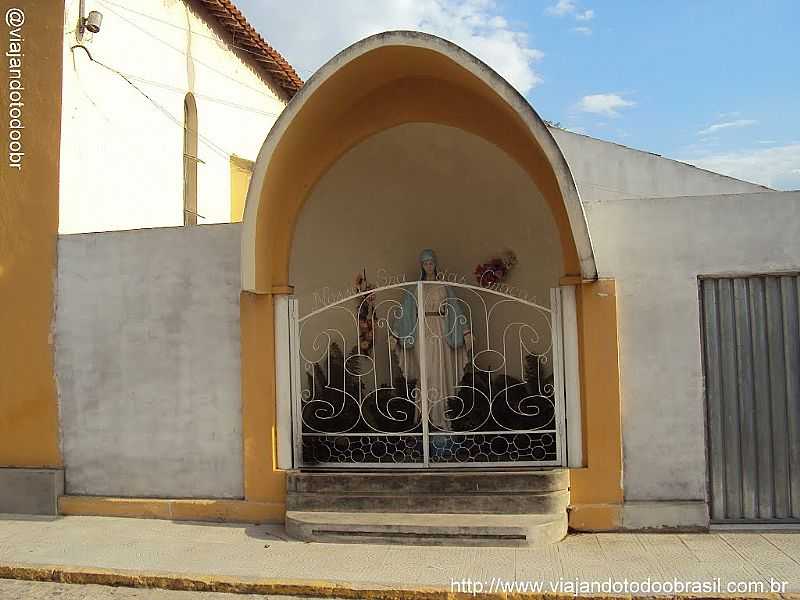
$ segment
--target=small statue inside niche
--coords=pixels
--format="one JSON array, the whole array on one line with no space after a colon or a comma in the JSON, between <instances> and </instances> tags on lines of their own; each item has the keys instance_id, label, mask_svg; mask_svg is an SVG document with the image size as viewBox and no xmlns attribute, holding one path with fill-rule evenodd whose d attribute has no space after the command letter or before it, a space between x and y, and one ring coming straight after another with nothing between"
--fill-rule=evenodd
<instances>
[{"instance_id":1,"label":"small statue inside niche","mask_svg":"<svg viewBox=\"0 0 800 600\"><path fill-rule=\"evenodd\" d=\"M459 299L452 286L442 283L437 277L437 259L433 250L425 249L419 256L420 280L431 284L422 286L424 323L418 328L417 288L403 288L402 312L393 325L393 344L398 355L400 365L407 380L418 380L424 372L427 392L428 418L433 430L450 431L450 420L447 409L449 399L456 398L456 388L463 377L465 366L469 363L473 344L470 322L465 315L463 300ZM419 334L420 328L425 342L420 344ZM424 345L424 357L421 349Z\"/></svg>"}]
</instances>

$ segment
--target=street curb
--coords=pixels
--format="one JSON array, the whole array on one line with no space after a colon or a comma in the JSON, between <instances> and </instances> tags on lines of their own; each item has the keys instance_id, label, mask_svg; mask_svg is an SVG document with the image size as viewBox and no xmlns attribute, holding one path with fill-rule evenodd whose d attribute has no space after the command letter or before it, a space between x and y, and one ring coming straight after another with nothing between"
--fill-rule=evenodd
<instances>
[{"instance_id":1,"label":"street curb","mask_svg":"<svg viewBox=\"0 0 800 600\"><path fill-rule=\"evenodd\" d=\"M117 587L150 588L181 591L210 592L362 600L528 600L535 599L558 600L574 600L574 596L566 594L524 592L500 592L475 594L464 592L453 592L440 588L413 587L401 588L389 588L369 584L357 585L326 581L241 578L226 576L208 576L161 572L145 572L92 568L71 567L56 565L0 565L0 579L7 579L74 584L91 584ZM737 595L698 595L658 596L662 600L669 598L693 598L729 600L746 599L779 600L800 600L800 593L783 594ZM631 600L635 596L594 595L580 596L581 600ZM637 596L643 598L655 598L652 596Z\"/></svg>"}]
</instances>

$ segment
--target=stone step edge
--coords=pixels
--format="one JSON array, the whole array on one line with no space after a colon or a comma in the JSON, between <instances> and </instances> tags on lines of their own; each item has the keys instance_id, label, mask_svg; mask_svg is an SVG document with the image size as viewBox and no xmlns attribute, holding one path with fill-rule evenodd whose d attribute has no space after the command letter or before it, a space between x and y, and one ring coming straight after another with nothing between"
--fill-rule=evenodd
<instances>
[{"instance_id":1,"label":"stone step edge","mask_svg":"<svg viewBox=\"0 0 800 600\"><path fill-rule=\"evenodd\" d=\"M408 477L420 480L424 479L431 480L452 478L459 479L466 479L490 475L495 479L555 479L569 476L569 468L563 468L533 471L494 471L481 469L465 468L457 470L415 469L368 471L353 468L337 470L301 470L295 469L286 471L288 479L302 478L311 479L320 479L328 477L371 479L388 479Z\"/></svg>"},{"instance_id":2,"label":"stone step edge","mask_svg":"<svg viewBox=\"0 0 800 600\"><path fill-rule=\"evenodd\" d=\"M293 537L310 542L327 543L366 543L441 546L451 545L464 546L476 546L517 547L550 545L561 540L567 532L567 511L557 513L514 515L498 515L450 513L445 514L423 513L317 512L313 511L286 511L286 531Z\"/></svg>"},{"instance_id":3,"label":"stone step edge","mask_svg":"<svg viewBox=\"0 0 800 600\"><path fill-rule=\"evenodd\" d=\"M286 519L303 520L307 523L316 523L327 526L332 519L340 523L331 526L344 528L355 526L363 526L368 527L385 525L388 520L393 525L421 531L432 525L445 528L463 528L467 526L486 528L513 529L522 529L533 524L545 524L566 518L566 511L532 514L510 515L500 514L431 513L381 512L382 513L343 511L310 511L286 511ZM473 525L464 524L465 520L469 521L470 517L475 521L484 521ZM447 522L453 520L452 524Z\"/></svg>"},{"instance_id":4,"label":"stone step edge","mask_svg":"<svg viewBox=\"0 0 800 600\"><path fill-rule=\"evenodd\" d=\"M299 512L321 512L340 513L366 511L381 514L392 513L425 514L450 514L473 515L483 514L500 516L509 515L539 515L566 512L570 502L570 494L567 490L540 494L525 494L511 495L507 494L427 495L408 495L404 494L388 495L307 494L292 493L287 496L287 510ZM486 502L492 503L487 507Z\"/></svg>"},{"instance_id":5,"label":"stone step edge","mask_svg":"<svg viewBox=\"0 0 800 600\"><path fill-rule=\"evenodd\" d=\"M546 475L532 475L526 472L509 474L503 471L499 477L492 473L491 480L485 479L482 474L472 473L438 473L433 475L426 473L356 473L352 472L327 473L288 472L287 489L290 493L325 493L338 492L342 495L353 493L365 494L376 493L369 489L392 483L391 489L396 492L430 494L432 487L450 493L521 494L554 492L570 490L569 476L566 469ZM481 484L485 485L486 489L480 489Z\"/></svg>"},{"instance_id":6,"label":"stone step edge","mask_svg":"<svg viewBox=\"0 0 800 600\"><path fill-rule=\"evenodd\" d=\"M398 475L419 475L423 476L462 475L466 476L472 474L488 473L499 476L524 475L536 476L541 475L551 475L570 471L570 467L562 467L558 466L538 468L522 467L515 468L481 467L466 466L462 467L434 467L423 469L390 468L390 467L377 468L359 467L349 467L347 471L331 467L323 467L315 468L311 467L287 469L287 474L292 475L296 474L307 475L340 475L347 474L385 476Z\"/></svg>"},{"instance_id":7,"label":"stone step edge","mask_svg":"<svg viewBox=\"0 0 800 600\"><path fill-rule=\"evenodd\" d=\"M416 493L405 490L384 490L372 492L359 490L351 491L334 490L318 491L302 491L288 490L289 494L299 497L307 496L336 498L341 497L346 498L350 497L359 498L393 498L410 497L417 498L424 497L447 498L457 497L466 498L493 497L522 497L526 498L537 497L549 498L570 495L570 488L551 490L523 491L500 491L486 490L468 491L459 490L454 492L440 493L421 492Z\"/></svg>"}]
</instances>

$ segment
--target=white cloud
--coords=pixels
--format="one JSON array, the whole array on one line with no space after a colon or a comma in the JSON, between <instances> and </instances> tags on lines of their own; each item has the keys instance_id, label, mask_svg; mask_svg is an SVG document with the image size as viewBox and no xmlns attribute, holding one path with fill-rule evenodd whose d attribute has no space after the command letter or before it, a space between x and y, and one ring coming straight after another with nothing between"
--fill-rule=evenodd
<instances>
[{"instance_id":1,"label":"white cloud","mask_svg":"<svg viewBox=\"0 0 800 600\"><path fill-rule=\"evenodd\" d=\"M592 29L588 27L582 26L578 26L580 27L576 27L572 28L572 31L585 35L591 35L592 31Z\"/></svg>"},{"instance_id":2,"label":"white cloud","mask_svg":"<svg viewBox=\"0 0 800 600\"><path fill-rule=\"evenodd\" d=\"M576 6L574 2L570 0L558 0L557 3L551 6L547 7L546 12L551 15L556 16L563 16L575 12Z\"/></svg>"},{"instance_id":3,"label":"white cloud","mask_svg":"<svg viewBox=\"0 0 800 600\"><path fill-rule=\"evenodd\" d=\"M306 78L338 52L355 42L370 35L390 30L419 30L445 38L468 50L496 70L524 95L542 81L534 65L544 54L532 46L526 32L510 24L500 13L495 0L338 0L308 0L289 2L282 0L237 0L237 4L269 43L275 47Z\"/></svg>"},{"instance_id":4,"label":"white cloud","mask_svg":"<svg viewBox=\"0 0 800 600\"><path fill-rule=\"evenodd\" d=\"M595 13L593 9L588 9L584 11L575 15L575 18L580 21L588 21L593 19Z\"/></svg>"},{"instance_id":5,"label":"white cloud","mask_svg":"<svg viewBox=\"0 0 800 600\"><path fill-rule=\"evenodd\" d=\"M578 109L584 112L599 114L607 116L619 116L618 110L623 108L632 107L636 105L634 101L624 99L619 94L597 94L584 96L578 103Z\"/></svg>"},{"instance_id":6,"label":"white cloud","mask_svg":"<svg viewBox=\"0 0 800 600\"><path fill-rule=\"evenodd\" d=\"M779 189L800 189L800 143L794 143L771 148L728 152L708 155L685 161L705 169L748 181Z\"/></svg>"},{"instance_id":7,"label":"white cloud","mask_svg":"<svg viewBox=\"0 0 800 600\"><path fill-rule=\"evenodd\" d=\"M698 131L698 135L705 136L723 129L734 128L739 128L754 125L758 123L758 121L750 119L738 119L738 120L723 122L712 125L702 130Z\"/></svg>"}]
</instances>

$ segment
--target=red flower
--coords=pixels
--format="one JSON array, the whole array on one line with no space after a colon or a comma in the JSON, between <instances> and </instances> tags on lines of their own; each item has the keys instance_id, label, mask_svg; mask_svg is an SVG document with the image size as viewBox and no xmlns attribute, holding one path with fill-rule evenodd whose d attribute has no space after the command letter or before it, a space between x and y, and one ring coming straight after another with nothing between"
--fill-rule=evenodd
<instances>
[{"instance_id":1,"label":"red flower","mask_svg":"<svg viewBox=\"0 0 800 600\"><path fill-rule=\"evenodd\" d=\"M483 264L477 265L475 269L475 276L478 283L483 287L490 287L503 281L507 275L510 269L515 264L516 258L513 254L508 255L513 258L493 258Z\"/></svg>"}]
</instances>

